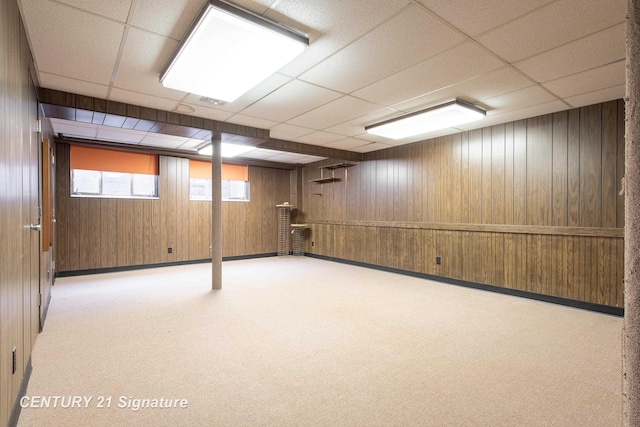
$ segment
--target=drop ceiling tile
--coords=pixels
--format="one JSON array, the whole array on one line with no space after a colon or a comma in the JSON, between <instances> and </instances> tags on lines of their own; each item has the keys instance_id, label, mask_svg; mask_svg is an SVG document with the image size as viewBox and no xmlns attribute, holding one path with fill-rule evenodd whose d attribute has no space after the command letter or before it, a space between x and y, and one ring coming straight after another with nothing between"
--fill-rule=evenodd
<instances>
[{"instance_id":1,"label":"drop ceiling tile","mask_svg":"<svg viewBox=\"0 0 640 427\"><path fill-rule=\"evenodd\" d=\"M98 126L97 139L108 141L113 141L117 142L137 144L141 142L144 138L146 136L146 132L138 131L131 129L122 129L105 126Z\"/></svg>"},{"instance_id":2,"label":"drop ceiling tile","mask_svg":"<svg viewBox=\"0 0 640 427\"><path fill-rule=\"evenodd\" d=\"M278 124L278 122L271 121L267 120L244 115L240 114L235 114L229 118L225 120L230 123L258 128L261 129L269 129L274 126Z\"/></svg>"},{"instance_id":3,"label":"drop ceiling tile","mask_svg":"<svg viewBox=\"0 0 640 427\"><path fill-rule=\"evenodd\" d=\"M504 112L511 110L519 109L545 103L554 100L554 97L543 89L537 86L531 86L531 87L488 99L482 100L482 104L487 112L487 116Z\"/></svg>"},{"instance_id":4,"label":"drop ceiling tile","mask_svg":"<svg viewBox=\"0 0 640 427\"><path fill-rule=\"evenodd\" d=\"M253 150L243 154L242 157L249 158L265 160L281 154L283 152L274 150L262 149L258 148L258 149Z\"/></svg>"},{"instance_id":5,"label":"drop ceiling tile","mask_svg":"<svg viewBox=\"0 0 640 427\"><path fill-rule=\"evenodd\" d=\"M177 40L182 40L191 24L197 16L203 5L202 0L137 0L131 24L140 28ZM162 10L162 14L157 12Z\"/></svg>"},{"instance_id":6,"label":"drop ceiling tile","mask_svg":"<svg viewBox=\"0 0 640 427\"><path fill-rule=\"evenodd\" d=\"M124 24L58 3L47 1L30 1L22 3L30 41L39 72L47 73L104 85L109 84L124 31ZM78 53L82 53L82 61L77 60Z\"/></svg>"},{"instance_id":7,"label":"drop ceiling tile","mask_svg":"<svg viewBox=\"0 0 640 427\"><path fill-rule=\"evenodd\" d=\"M349 93L420 62L462 42L464 39L462 35L447 26L419 5L413 4L402 12L356 41L301 75L300 79L342 92Z\"/></svg>"},{"instance_id":8,"label":"drop ceiling tile","mask_svg":"<svg viewBox=\"0 0 640 427\"><path fill-rule=\"evenodd\" d=\"M88 96L105 99L107 95L109 87L108 86L65 77L41 72L38 75L40 84L42 87Z\"/></svg>"},{"instance_id":9,"label":"drop ceiling tile","mask_svg":"<svg viewBox=\"0 0 640 427\"><path fill-rule=\"evenodd\" d=\"M354 92L354 96L384 105L391 105L464 81L502 67L504 63L473 43L469 42L446 51L400 72Z\"/></svg>"},{"instance_id":10,"label":"drop ceiling tile","mask_svg":"<svg viewBox=\"0 0 640 427\"><path fill-rule=\"evenodd\" d=\"M298 80L294 80L266 96L258 102L243 110L241 113L261 118L274 121L282 122L325 104L339 97L339 93L307 83Z\"/></svg>"},{"instance_id":11,"label":"drop ceiling tile","mask_svg":"<svg viewBox=\"0 0 640 427\"><path fill-rule=\"evenodd\" d=\"M352 150L358 147L369 144L371 142L355 138L346 138L344 139L330 143L324 145L324 147L339 149L346 150Z\"/></svg>"},{"instance_id":12,"label":"drop ceiling tile","mask_svg":"<svg viewBox=\"0 0 640 427\"><path fill-rule=\"evenodd\" d=\"M177 46L178 42L174 40L133 27L128 31L113 86L123 89L158 96L169 99L182 100L187 94L183 92L163 87L159 80L160 74L164 69Z\"/></svg>"},{"instance_id":13,"label":"drop ceiling tile","mask_svg":"<svg viewBox=\"0 0 640 427\"><path fill-rule=\"evenodd\" d=\"M463 1L439 0L417 0L422 4L470 36L474 36L503 24L509 21L552 1L554 0L513 0L509 1L499 0L485 0Z\"/></svg>"},{"instance_id":14,"label":"drop ceiling tile","mask_svg":"<svg viewBox=\"0 0 640 427\"><path fill-rule=\"evenodd\" d=\"M303 114L288 121L291 124L319 130L360 117L380 109L380 105L373 104L350 96L345 96L336 100Z\"/></svg>"},{"instance_id":15,"label":"drop ceiling tile","mask_svg":"<svg viewBox=\"0 0 640 427\"><path fill-rule=\"evenodd\" d=\"M97 131L98 126L90 123L78 122L60 119L52 118L51 117L50 122L52 126L54 134L62 134L67 136L83 138L96 139Z\"/></svg>"},{"instance_id":16,"label":"drop ceiling tile","mask_svg":"<svg viewBox=\"0 0 640 427\"><path fill-rule=\"evenodd\" d=\"M163 110L171 111L177 106L178 102L171 99L162 98L145 94L127 90L120 89L113 87L108 99L112 100L151 108L155 108Z\"/></svg>"},{"instance_id":17,"label":"drop ceiling tile","mask_svg":"<svg viewBox=\"0 0 640 427\"><path fill-rule=\"evenodd\" d=\"M325 131L346 136L355 136L364 133L364 127L370 124L379 122L399 114L401 113L395 109L387 108L382 108L366 115L326 129Z\"/></svg>"},{"instance_id":18,"label":"drop ceiling tile","mask_svg":"<svg viewBox=\"0 0 640 427\"><path fill-rule=\"evenodd\" d=\"M308 144L317 145L322 145L342 139L346 136L327 132L321 131L316 132L303 136L295 139L294 141Z\"/></svg>"},{"instance_id":19,"label":"drop ceiling tile","mask_svg":"<svg viewBox=\"0 0 640 427\"><path fill-rule=\"evenodd\" d=\"M122 22L126 22L132 5L132 0L115 0L105 1L83 0L57 0L61 3L64 3L73 7Z\"/></svg>"},{"instance_id":20,"label":"drop ceiling tile","mask_svg":"<svg viewBox=\"0 0 640 427\"><path fill-rule=\"evenodd\" d=\"M320 161L326 159L326 157L315 156L309 155L303 155L299 160L298 158L298 162L302 164L306 164L315 162Z\"/></svg>"},{"instance_id":21,"label":"drop ceiling tile","mask_svg":"<svg viewBox=\"0 0 640 427\"><path fill-rule=\"evenodd\" d=\"M266 17L302 32L306 33L310 41L309 47L299 56L280 70L284 74L295 77L344 47L362 35L370 31L409 4L410 0L368 0L364 6L361 2L356 2L340 0L287 0L274 2L272 8L265 13Z\"/></svg>"},{"instance_id":22,"label":"drop ceiling tile","mask_svg":"<svg viewBox=\"0 0 640 427\"><path fill-rule=\"evenodd\" d=\"M456 98L462 99L468 102L475 103L482 99L486 99L512 92L532 86L533 82L527 78L521 73L509 67L502 67L502 68L463 82L437 90L419 97L397 104L393 105L393 108L405 112L411 112L426 108Z\"/></svg>"},{"instance_id":23,"label":"drop ceiling tile","mask_svg":"<svg viewBox=\"0 0 640 427\"><path fill-rule=\"evenodd\" d=\"M372 142L361 146L352 148L351 151L353 151L362 153L366 153L394 147L392 145L388 145L383 143L376 142Z\"/></svg>"},{"instance_id":24,"label":"drop ceiling tile","mask_svg":"<svg viewBox=\"0 0 640 427\"><path fill-rule=\"evenodd\" d=\"M477 40L489 49L509 62L515 62L541 53L577 39L625 21L626 11L626 0L620 0L605 1L599 0L559 0L480 36Z\"/></svg>"},{"instance_id":25,"label":"drop ceiling tile","mask_svg":"<svg viewBox=\"0 0 640 427\"><path fill-rule=\"evenodd\" d=\"M560 97L565 98L625 84L626 79L625 72L625 67L626 61L620 61L615 63L552 81L544 84L545 87Z\"/></svg>"},{"instance_id":26,"label":"drop ceiling tile","mask_svg":"<svg viewBox=\"0 0 640 427\"><path fill-rule=\"evenodd\" d=\"M203 140L197 139L189 139L177 148L181 150L192 150L194 151L199 147L203 145L208 142Z\"/></svg>"},{"instance_id":27,"label":"drop ceiling tile","mask_svg":"<svg viewBox=\"0 0 640 427\"><path fill-rule=\"evenodd\" d=\"M270 129L270 137L272 138L292 141L300 137L314 132L313 129L304 128L290 125L283 123L275 126Z\"/></svg>"},{"instance_id":28,"label":"drop ceiling tile","mask_svg":"<svg viewBox=\"0 0 640 427\"><path fill-rule=\"evenodd\" d=\"M565 110L569 108L566 104L559 100L555 100L550 102L519 109L504 112L504 113L488 116L483 120L462 125L457 126L457 128L464 131L506 123L518 120L530 118Z\"/></svg>"},{"instance_id":29,"label":"drop ceiling tile","mask_svg":"<svg viewBox=\"0 0 640 427\"><path fill-rule=\"evenodd\" d=\"M148 133L143 139L140 143L140 145L159 147L171 149L176 149L187 141L187 138L161 134Z\"/></svg>"},{"instance_id":30,"label":"drop ceiling tile","mask_svg":"<svg viewBox=\"0 0 640 427\"><path fill-rule=\"evenodd\" d=\"M626 58L626 25L623 23L615 26L525 60L513 65L538 82L545 82L594 68Z\"/></svg>"},{"instance_id":31,"label":"drop ceiling tile","mask_svg":"<svg viewBox=\"0 0 640 427\"><path fill-rule=\"evenodd\" d=\"M624 99L626 92L626 84L620 85L579 95L571 97L565 98L565 101L572 105L574 107L580 107L613 100L618 99Z\"/></svg>"},{"instance_id":32,"label":"drop ceiling tile","mask_svg":"<svg viewBox=\"0 0 640 427\"><path fill-rule=\"evenodd\" d=\"M196 110L194 113L190 114L199 117L220 121L224 121L230 118L234 114L227 111L220 110L215 108L210 108L198 105L189 105Z\"/></svg>"},{"instance_id":33,"label":"drop ceiling tile","mask_svg":"<svg viewBox=\"0 0 640 427\"><path fill-rule=\"evenodd\" d=\"M233 102L219 105L215 105L209 102L201 100L202 96L195 94L191 94L185 99L190 103L232 112L240 112L240 111L263 98L292 80L291 78L278 73L275 73L241 96Z\"/></svg>"},{"instance_id":34,"label":"drop ceiling tile","mask_svg":"<svg viewBox=\"0 0 640 427\"><path fill-rule=\"evenodd\" d=\"M298 154L283 153L269 158L268 160L271 161L277 162L296 163L297 161L301 156Z\"/></svg>"}]
</instances>

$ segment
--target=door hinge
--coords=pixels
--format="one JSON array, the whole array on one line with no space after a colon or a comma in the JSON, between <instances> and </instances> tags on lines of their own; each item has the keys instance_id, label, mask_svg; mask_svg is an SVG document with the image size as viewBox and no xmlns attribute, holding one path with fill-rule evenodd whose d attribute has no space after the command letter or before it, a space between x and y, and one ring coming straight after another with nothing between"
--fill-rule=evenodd
<instances>
[{"instance_id":1,"label":"door hinge","mask_svg":"<svg viewBox=\"0 0 640 427\"><path fill-rule=\"evenodd\" d=\"M42 218L43 214L43 210L42 206L38 206L38 222L39 220L39 223Z\"/></svg>"},{"instance_id":2,"label":"door hinge","mask_svg":"<svg viewBox=\"0 0 640 427\"><path fill-rule=\"evenodd\" d=\"M42 133L42 122L39 118L37 121L36 119L36 132L38 133Z\"/></svg>"}]
</instances>

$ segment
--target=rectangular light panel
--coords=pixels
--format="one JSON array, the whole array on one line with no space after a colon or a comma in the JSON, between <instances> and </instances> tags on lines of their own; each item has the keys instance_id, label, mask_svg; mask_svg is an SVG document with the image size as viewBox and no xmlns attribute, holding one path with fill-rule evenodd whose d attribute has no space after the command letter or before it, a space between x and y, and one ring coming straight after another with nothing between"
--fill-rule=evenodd
<instances>
[{"instance_id":1,"label":"rectangular light panel","mask_svg":"<svg viewBox=\"0 0 640 427\"><path fill-rule=\"evenodd\" d=\"M400 139L422 134L482 119L487 114L484 110L462 101L458 100L454 100L443 104L396 118L365 127L365 130L369 133L393 139Z\"/></svg>"},{"instance_id":2,"label":"rectangular light panel","mask_svg":"<svg viewBox=\"0 0 640 427\"><path fill-rule=\"evenodd\" d=\"M166 70L161 74L160 82L166 87L228 102L232 102L302 53L309 43L307 38L276 23L220 0L209 0L199 17Z\"/></svg>"}]
</instances>

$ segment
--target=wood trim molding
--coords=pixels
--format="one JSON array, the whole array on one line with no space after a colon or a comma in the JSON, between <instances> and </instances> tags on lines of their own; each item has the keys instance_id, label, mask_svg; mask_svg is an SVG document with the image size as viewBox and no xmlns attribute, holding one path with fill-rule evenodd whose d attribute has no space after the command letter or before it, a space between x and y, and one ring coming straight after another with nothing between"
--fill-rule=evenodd
<instances>
[{"instance_id":1,"label":"wood trim molding","mask_svg":"<svg viewBox=\"0 0 640 427\"><path fill-rule=\"evenodd\" d=\"M453 231L482 232L520 234L552 235L619 238L624 238L624 228L573 227L551 226L528 226L512 225L490 224L457 224L435 223L400 222L390 221L344 221L322 220L304 220L308 224L331 225L359 227L399 228L406 229L420 229Z\"/></svg>"}]
</instances>

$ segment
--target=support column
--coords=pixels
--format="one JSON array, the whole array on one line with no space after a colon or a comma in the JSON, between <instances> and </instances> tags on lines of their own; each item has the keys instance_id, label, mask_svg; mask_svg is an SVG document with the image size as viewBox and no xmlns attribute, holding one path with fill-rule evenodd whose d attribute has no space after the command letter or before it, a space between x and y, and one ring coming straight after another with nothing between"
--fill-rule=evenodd
<instances>
[{"instance_id":1,"label":"support column","mask_svg":"<svg viewBox=\"0 0 640 427\"><path fill-rule=\"evenodd\" d=\"M221 183L221 136L214 133L212 140L212 145L213 149L212 158L212 248L211 254L212 258L212 290L220 290L222 287L222 216Z\"/></svg>"},{"instance_id":2,"label":"support column","mask_svg":"<svg viewBox=\"0 0 640 427\"><path fill-rule=\"evenodd\" d=\"M625 255L624 293L625 313L623 331L623 421L625 426L640 426L640 420L640 109L640 0L628 0L627 10L626 80L625 171L624 185L625 203Z\"/></svg>"}]
</instances>

